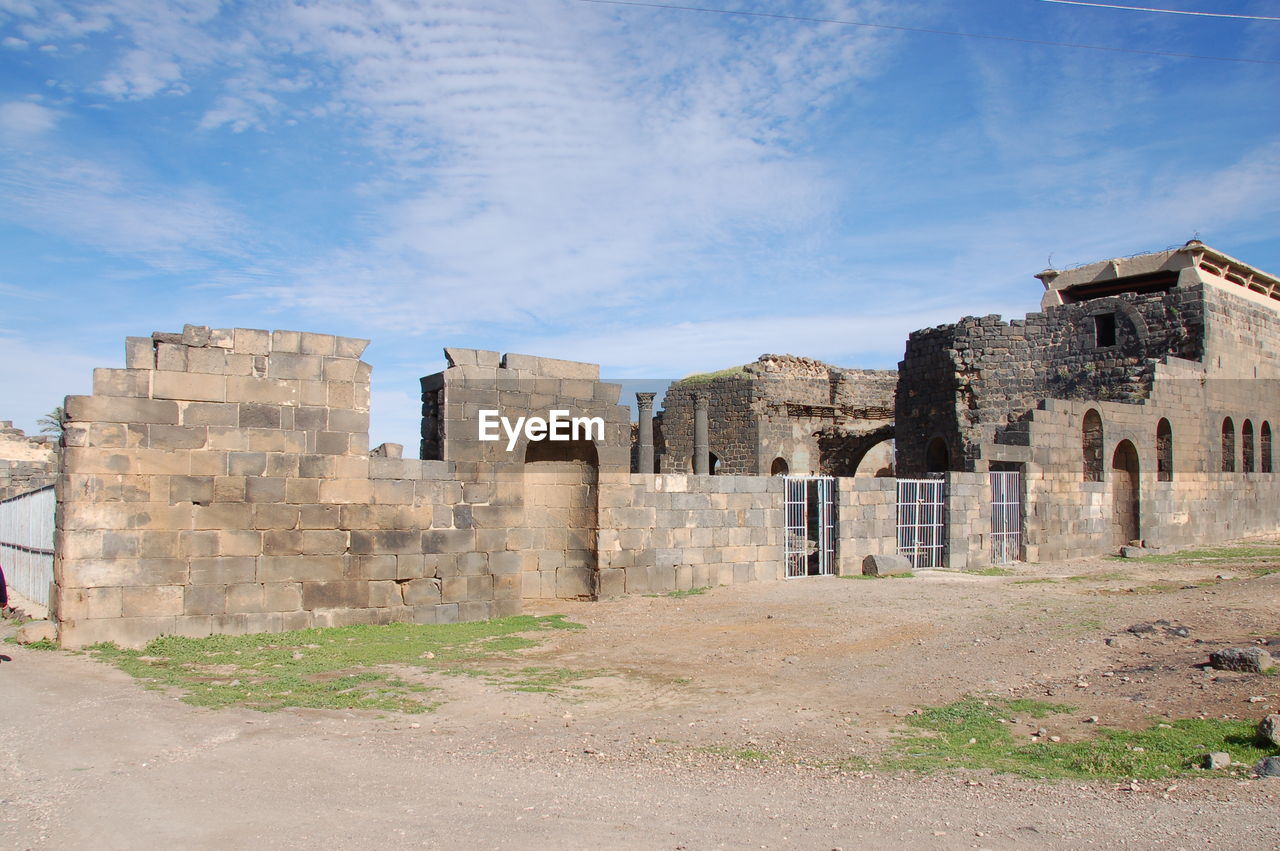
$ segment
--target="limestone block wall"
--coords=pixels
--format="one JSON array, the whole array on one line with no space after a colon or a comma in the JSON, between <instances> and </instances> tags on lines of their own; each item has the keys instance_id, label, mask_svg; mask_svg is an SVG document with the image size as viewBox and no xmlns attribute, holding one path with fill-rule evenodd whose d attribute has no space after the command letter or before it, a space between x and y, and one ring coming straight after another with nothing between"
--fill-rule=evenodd
<instances>
[{"instance_id":1,"label":"limestone block wall","mask_svg":"<svg viewBox=\"0 0 1280 851\"><path fill-rule=\"evenodd\" d=\"M600 505L599 562L599 597L609 597L633 593L661 593L692 588L783 578L783 480L779 477L655 475L634 474L601 487Z\"/></svg>"},{"instance_id":2,"label":"limestone block wall","mask_svg":"<svg viewBox=\"0 0 1280 851\"><path fill-rule=\"evenodd\" d=\"M896 526L897 492L896 478L859 478L837 478L838 505L837 509L839 574L844 575L858 575L862 573L862 561L865 556L873 554L893 554L897 552Z\"/></svg>"},{"instance_id":3,"label":"limestone block wall","mask_svg":"<svg viewBox=\"0 0 1280 851\"><path fill-rule=\"evenodd\" d=\"M508 527L518 524L517 487L491 465L368 457L369 366L359 359L367 341L317 334L188 326L183 333L128 339L125 369L96 369L93 395L67 397L64 463L58 484L54 611L64 646L79 646L107 640L135 646L161 634L241 633L399 620L433 623L519 612L521 555L506 549Z\"/></svg>"},{"instance_id":4,"label":"limestone block wall","mask_svg":"<svg viewBox=\"0 0 1280 851\"><path fill-rule=\"evenodd\" d=\"M56 480L58 464L57 446L42 437L29 437L20 429L14 428L11 421L0 421L0 499L4 499L54 484Z\"/></svg>"}]
</instances>

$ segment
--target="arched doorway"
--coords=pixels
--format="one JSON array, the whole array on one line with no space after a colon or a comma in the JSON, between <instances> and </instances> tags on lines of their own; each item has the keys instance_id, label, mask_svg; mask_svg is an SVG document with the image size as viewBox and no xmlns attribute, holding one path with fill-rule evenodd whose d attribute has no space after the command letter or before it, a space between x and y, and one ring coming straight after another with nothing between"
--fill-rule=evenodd
<instances>
[{"instance_id":1,"label":"arched doorway","mask_svg":"<svg viewBox=\"0 0 1280 851\"><path fill-rule=\"evenodd\" d=\"M530 576L528 569L523 579L522 597L530 598L588 598L594 596L597 559L598 454L593 443L585 440L559 441L530 441L525 450L524 497L526 526L532 535L531 548L537 553L536 576Z\"/></svg>"},{"instance_id":2,"label":"arched doorway","mask_svg":"<svg viewBox=\"0 0 1280 851\"><path fill-rule=\"evenodd\" d=\"M941 437L935 437L928 445L926 453L926 469L928 473L943 473L948 471L950 467L949 452L945 440Z\"/></svg>"},{"instance_id":3,"label":"arched doorway","mask_svg":"<svg viewBox=\"0 0 1280 851\"><path fill-rule=\"evenodd\" d=\"M789 466L784 458L780 457L774 459L771 465L770 472L770 476L786 476L789 472Z\"/></svg>"},{"instance_id":4,"label":"arched doorway","mask_svg":"<svg viewBox=\"0 0 1280 851\"><path fill-rule=\"evenodd\" d=\"M862 457L858 463L853 475L857 477L861 476L883 478L892 478L895 474L895 443L892 437L871 446Z\"/></svg>"},{"instance_id":5,"label":"arched doorway","mask_svg":"<svg viewBox=\"0 0 1280 851\"><path fill-rule=\"evenodd\" d=\"M1139 461L1136 449L1130 441L1124 439L1116 448L1112 461L1112 542L1117 548L1128 545L1130 541L1140 539L1140 506Z\"/></svg>"}]
</instances>

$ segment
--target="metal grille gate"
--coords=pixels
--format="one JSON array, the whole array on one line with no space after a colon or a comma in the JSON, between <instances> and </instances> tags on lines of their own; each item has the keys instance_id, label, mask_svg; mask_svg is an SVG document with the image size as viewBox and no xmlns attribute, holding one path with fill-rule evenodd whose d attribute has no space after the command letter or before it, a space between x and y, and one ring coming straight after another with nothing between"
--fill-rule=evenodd
<instances>
[{"instance_id":1,"label":"metal grille gate","mask_svg":"<svg viewBox=\"0 0 1280 851\"><path fill-rule=\"evenodd\" d=\"M43 606L49 605L49 587L53 580L55 493L53 485L0 501L0 562L8 587L30 600Z\"/></svg>"},{"instance_id":2,"label":"metal grille gate","mask_svg":"<svg viewBox=\"0 0 1280 851\"><path fill-rule=\"evenodd\" d=\"M1015 471L989 472L991 491L991 563L1002 564L1019 560L1021 556L1022 499L1020 473Z\"/></svg>"},{"instance_id":3,"label":"metal grille gate","mask_svg":"<svg viewBox=\"0 0 1280 851\"><path fill-rule=\"evenodd\" d=\"M835 522L835 480L830 477L784 477L785 497L785 558L787 579L812 575L831 575L836 572L835 549L836 545Z\"/></svg>"},{"instance_id":4,"label":"metal grille gate","mask_svg":"<svg viewBox=\"0 0 1280 851\"><path fill-rule=\"evenodd\" d=\"M945 564L946 544L945 513L946 503L946 482L940 478L925 479L897 479L897 543L898 553L908 558L915 568L941 567Z\"/></svg>"}]
</instances>

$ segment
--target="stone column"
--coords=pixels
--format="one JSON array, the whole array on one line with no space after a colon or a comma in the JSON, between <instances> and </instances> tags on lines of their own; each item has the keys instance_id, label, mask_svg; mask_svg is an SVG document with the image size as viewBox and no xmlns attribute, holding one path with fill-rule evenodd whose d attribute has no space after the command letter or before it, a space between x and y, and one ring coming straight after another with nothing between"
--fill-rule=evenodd
<instances>
[{"instance_id":1,"label":"stone column","mask_svg":"<svg viewBox=\"0 0 1280 851\"><path fill-rule=\"evenodd\" d=\"M703 395L696 395L695 400L694 437L694 475L709 475L708 399Z\"/></svg>"},{"instance_id":2,"label":"stone column","mask_svg":"<svg viewBox=\"0 0 1280 851\"><path fill-rule=\"evenodd\" d=\"M637 472L644 474L654 474L653 414L653 402L656 394L652 392L637 392L636 396L638 413L638 443Z\"/></svg>"}]
</instances>

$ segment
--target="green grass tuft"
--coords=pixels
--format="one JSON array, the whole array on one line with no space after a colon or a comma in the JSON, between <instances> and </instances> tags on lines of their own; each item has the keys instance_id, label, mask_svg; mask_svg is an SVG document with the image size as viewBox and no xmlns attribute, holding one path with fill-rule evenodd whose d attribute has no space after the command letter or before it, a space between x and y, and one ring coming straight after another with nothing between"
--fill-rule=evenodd
<instances>
[{"instance_id":1,"label":"green grass tuft","mask_svg":"<svg viewBox=\"0 0 1280 851\"><path fill-rule=\"evenodd\" d=\"M745 375L745 365L739 365L711 372L691 374L677 381L673 386L682 387L705 384L718 379Z\"/></svg>"},{"instance_id":2,"label":"green grass tuft","mask_svg":"<svg viewBox=\"0 0 1280 851\"><path fill-rule=\"evenodd\" d=\"M1008 576L1015 575L1014 571L1004 568L994 566L986 568L962 571L965 573L981 576Z\"/></svg>"},{"instance_id":3,"label":"green grass tuft","mask_svg":"<svg viewBox=\"0 0 1280 851\"><path fill-rule=\"evenodd\" d=\"M1043 718L1072 711L1070 706L1033 701L968 698L951 704L927 709L907 722L914 730L899 737L892 754L880 762L882 768L928 772L943 769L976 769L1041 778L1121 778L1154 779L1174 776L1196 771L1205 752L1226 751L1238 762L1252 763L1274 752L1257 739L1254 723L1246 721L1184 719L1138 731L1099 728L1090 740L1071 742L1032 742L1015 738L1010 732L1011 724L1000 724L1000 718Z\"/></svg>"},{"instance_id":4,"label":"green grass tuft","mask_svg":"<svg viewBox=\"0 0 1280 851\"><path fill-rule=\"evenodd\" d=\"M378 666L407 665L443 671L466 666L459 663L505 654L537 644L522 633L584 628L557 615L548 617L524 616L447 625L392 624L380 626L366 625L265 634L195 638L169 636L155 639L140 650L127 650L103 643L88 649L98 659L113 664L143 681L149 688L175 688L184 692L184 702L214 708L241 705L269 712L287 707L386 710L420 714L438 705L425 697L435 689L409 682Z\"/></svg>"}]
</instances>

